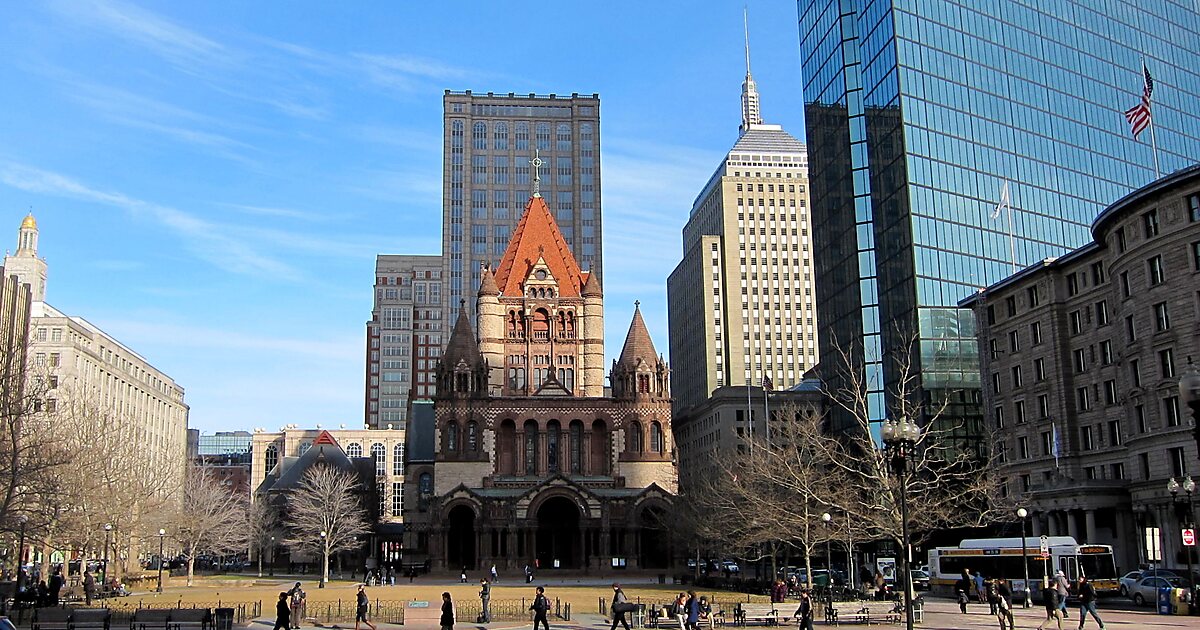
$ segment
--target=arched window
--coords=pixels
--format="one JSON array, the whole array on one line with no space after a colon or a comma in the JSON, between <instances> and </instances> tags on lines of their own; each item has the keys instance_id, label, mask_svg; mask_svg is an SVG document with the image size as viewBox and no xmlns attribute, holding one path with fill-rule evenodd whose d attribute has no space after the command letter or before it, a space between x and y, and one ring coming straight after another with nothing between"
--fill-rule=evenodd
<instances>
[{"instance_id":1,"label":"arched window","mask_svg":"<svg viewBox=\"0 0 1200 630\"><path fill-rule=\"evenodd\" d=\"M478 451L478 424L474 421L467 422L467 445L468 451L473 452Z\"/></svg>"},{"instance_id":2,"label":"arched window","mask_svg":"<svg viewBox=\"0 0 1200 630\"><path fill-rule=\"evenodd\" d=\"M362 445L357 443L352 443L347 446L346 452L348 457L353 458L358 458L363 456L363 452Z\"/></svg>"},{"instance_id":3,"label":"arched window","mask_svg":"<svg viewBox=\"0 0 1200 630\"><path fill-rule=\"evenodd\" d=\"M559 152L569 152L571 149L571 126L565 123L560 123L556 129L556 147Z\"/></svg>"},{"instance_id":4,"label":"arched window","mask_svg":"<svg viewBox=\"0 0 1200 630\"><path fill-rule=\"evenodd\" d=\"M655 453L662 453L664 450L664 444L662 428L661 424L656 421L651 423L650 428L650 435L651 451Z\"/></svg>"},{"instance_id":5,"label":"arched window","mask_svg":"<svg viewBox=\"0 0 1200 630\"><path fill-rule=\"evenodd\" d=\"M463 146L464 128L464 124L462 120L453 120L451 128L451 142L452 148L461 149Z\"/></svg>"},{"instance_id":6,"label":"arched window","mask_svg":"<svg viewBox=\"0 0 1200 630\"><path fill-rule=\"evenodd\" d=\"M639 374L637 377L637 389L638 393L650 393L650 376L647 374Z\"/></svg>"},{"instance_id":7,"label":"arched window","mask_svg":"<svg viewBox=\"0 0 1200 630\"><path fill-rule=\"evenodd\" d=\"M515 127L515 150L518 152L526 152L529 148L529 127L527 123L523 122L518 122Z\"/></svg>"},{"instance_id":8,"label":"arched window","mask_svg":"<svg viewBox=\"0 0 1200 630\"><path fill-rule=\"evenodd\" d=\"M524 446L525 464L524 468L526 475L537 475L538 453L538 426L533 420L529 420L524 424L525 434L525 442Z\"/></svg>"},{"instance_id":9,"label":"arched window","mask_svg":"<svg viewBox=\"0 0 1200 630\"><path fill-rule=\"evenodd\" d=\"M379 443L374 443L371 447L371 455L374 460L377 478L386 476L387 471L386 464L386 450L383 444Z\"/></svg>"},{"instance_id":10,"label":"arched window","mask_svg":"<svg viewBox=\"0 0 1200 630\"><path fill-rule=\"evenodd\" d=\"M473 148L476 150L486 150L487 146L487 133L486 124L482 122L476 122L473 127Z\"/></svg>"},{"instance_id":11,"label":"arched window","mask_svg":"<svg viewBox=\"0 0 1200 630\"><path fill-rule=\"evenodd\" d=\"M632 422L627 430L628 436L628 449L630 452L639 453L643 451L643 438L641 425L637 422Z\"/></svg>"},{"instance_id":12,"label":"arched window","mask_svg":"<svg viewBox=\"0 0 1200 630\"><path fill-rule=\"evenodd\" d=\"M547 425L547 449L548 469L551 473L560 471L559 461L560 435L561 427L558 421L551 420Z\"/></svg>"},{"instance_id":13,"label":"arched window","mask_svg":"<svg viewBox=\"0 0 1200 630\"><path fill-rule=\"evenodd\" d=\"M402 476L404 472L405 447L403 443L397 443L393 449L393 476Z\"/></svg>"},{"instance_id":14,"label":"arched window","mask_svg":"<svg viewBox=\"0 0 1200 630\"><path fill-rule=\"evenodd\" d=\"M508 146L508 128L506 122L496 122L493 129L494 147L497 150L507 150Z\"/></svg>"},{"instance_id":15,"label":"arched window","mask_svg":"<svg viewBox=\"0 0 1200 630\"><path fill-rule=\"evenodd\" d=\"M550 317L548 313L545 309L537 309L534 313L532 325L532 339L542 341L549 339L550 323Z\"/></svg>"},{"instance_id":16,"label":"arched window","mask_svg":"<svg viewBox=\"0 0 1200 630\"><path fill-rule=\"evenodd\" d=\"M458 425L453 422L447 423L446 432L446 447L448 452L457 452L458 448L458 440L459 434Z\"/></svg>"},{"instance_id":17,"label":"arched window","mask_svg":"<svg viewBox=\"0 0 1200 630\"><path fill-rule=\"evenodd\" d=\"M433 488L432 475L428 472L424 472L419 476L418 487L419 493L425 495L432 494Z\"/></svg>"},{"instance_id":18,"label":"arched window","mask_svg":"<svg viewBox=\"0 0 1200 630\"><path fill-rule=\"evenodd\" d=\"M265 466L265 475L269 476L272 471L278 464L279 454L277 446L275 444L271 444L266 449L264 458Z\"/></svg>"},{"instance_id":19,"label":"arched window","mask_svg":"<svg viewBox=\"0 0 1200 630\"><path fill-rule=\"evenodd\" d=\"M579 419L571 422L569 429L570 467L570 472L574 474L578 474L582 473L582 450L583 426Z\"/></svg>"},{"instance_id":20,"label":"arched window","mask_svg":"<svg viewBox=\"0 0 1200 630\"><path fill-rule=\"evenodd\" d=\"M551 135L550 124L543 122L536 125L536 138L537 148L542 151L549 151L551 147Z\"/></svg>"},{"instance_id":21,"label":"arched window","mask_svg":"<svg viewBox=\"0 0 1200 630\"><path fill-rule=\"evenodd\" d=\"M299 447L299 454L302 455L312 446L312 442L307 440L306 441L302 441Z\"/></svg>"}]
</instances>

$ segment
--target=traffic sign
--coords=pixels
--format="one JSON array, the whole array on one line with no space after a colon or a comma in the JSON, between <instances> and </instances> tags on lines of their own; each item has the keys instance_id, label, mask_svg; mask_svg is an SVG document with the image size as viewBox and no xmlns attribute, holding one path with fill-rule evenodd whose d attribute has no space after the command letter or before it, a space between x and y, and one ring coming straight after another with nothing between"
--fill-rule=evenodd
<instances>
[{"instance_id":1,"label":"traffic sign","mask_svg":"<svg viewBox=\"0 0 1200 630\"><path fill-rule=\"evenodd\" d=\"M1040 553L1044 556L1049 553L1049 541L1047 536L1042 535L1039 540L1040 549Z\"/></svg>"},{"instance_id":2,"label":"traffic sign","mask_svg":"<svg viewBox=\"0 0 1200 630\"><path fill-rule=\"evenodd\" d=\"M1191 528L1186 528L1182 530L1182 535L1183 545L1188 547L1195 546L1196 541L1195 536L1195 530Z\"/></svg>"}]
</instances>

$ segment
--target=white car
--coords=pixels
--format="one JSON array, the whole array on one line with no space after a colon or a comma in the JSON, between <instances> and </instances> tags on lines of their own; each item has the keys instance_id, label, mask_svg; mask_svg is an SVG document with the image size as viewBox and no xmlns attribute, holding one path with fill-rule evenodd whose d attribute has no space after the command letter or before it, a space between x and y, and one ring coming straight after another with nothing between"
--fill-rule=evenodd
<instances>
[{"instance_id":1,"label":"white car","mask_svg":"<svg viewBox=\"0 0 1200 630\"><path fill-rule=\"evenodd\" d=\"M1120 595L1124 597L1131 597L1131 588L1141 579L1145 577L1151 577L1156 575L1155 571L1149 570L1136 570L1130 572L1119 578L1119 585ZM1169 570L1158 570L1157 575L1163 577L1177 577L1177 574Z\"/></svg>"},{"instance_id":2,"label":"white car","mask_svg":"<svg viewBox=\"0 0 1200 630\"><path fill-rule=\"evenodd\" d=\"M1127 589L1135 605L1139 606L1148 605L1154 606L1157 600L1159 588L1167 587L1176 588L1187 588L1187 582L1182 578L1175 576L1150 576L1143 578Z\"/></svg>"}]
</instances>

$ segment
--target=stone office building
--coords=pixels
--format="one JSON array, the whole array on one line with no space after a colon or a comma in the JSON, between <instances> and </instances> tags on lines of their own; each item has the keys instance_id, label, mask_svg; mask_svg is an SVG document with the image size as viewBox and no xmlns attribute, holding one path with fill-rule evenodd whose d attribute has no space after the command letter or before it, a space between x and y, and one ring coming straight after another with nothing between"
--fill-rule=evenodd
<instances>
[{"instance_id":1,"label":"stone office building","mask_svg":"<svg viewBox=\"0 0 1200 630\"><path fill-rule=\"evenodd\" d=\"M497 567L514 571L526 565L549 569L665 568L674 556L668 529L676 482L671 426L669 368L654 348L639 309L635 313L621 354L610 370L611 396L604 389L603 297L598 275L582 272L543 198L535 191L496 271L484 267L478 292L476 329L461 309L437 374L432 437L432 461L407 471L419 490L415 508L406 515L416 553L425 554L434 569ZM413 426L414 436L424 433L424 427Z\"/></svg>"},{"instance_id":2,"label":"stone office building","mask_svg":"<svg viewBox=\"0 0 1200 630\"><path fill-rule=\"evenodd\" d=\"M1032 512L1032 534L1071 535L1085 542L1116 545L1118 567L1129 570L1146 561L1145 534L1160 535L1163 559L1169 567L1186 564L1179 537L1181 522L1187 520L1184 496L1174 497L1167 490L1168 481L1200 473L1189 414L1180 401L1179 378L1191 360L1200 360L1200 169L1199 165L1175 172L1133 192L1106 208L1092 223L1092 242L1061 257L1033 265L961 302L976 313L986 412L1003 459L1008 491Z\"/></svg>"}]
</instances>

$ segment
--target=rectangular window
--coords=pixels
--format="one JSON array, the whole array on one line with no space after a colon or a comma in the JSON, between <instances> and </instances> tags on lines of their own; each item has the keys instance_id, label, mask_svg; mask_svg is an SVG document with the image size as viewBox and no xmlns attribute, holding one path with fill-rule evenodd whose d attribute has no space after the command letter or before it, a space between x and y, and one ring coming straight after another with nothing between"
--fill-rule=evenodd
<instances>
[{"instance_id":1,"label":"rectangular window","mask_svg":"<svg viewBox=\"0 0 1200 630\"><path fill-rule=\"evenodd\" d=\"M1078 309L1069 313L1070 334L1077 335L1081 333L1083 329L1083 324L1081 312Z\"/></svg>"},{"instance_id":2,"label":"rectangular window","mask_svg":"<svg viewBox=\"0 0 1200 630\"><path fill-rule=\"evenodd\" d=\"M1105 400L1106 404L1111 405L1116 404L1117 400L1117 388L1115 380L1107 380L1104 384Z\"/></svg>"},{"instance_id":3,"label":"rectangular window","mask_svg":"<svg viewBox=\"0 0 1200 630\"><path fill-rule=\"evenodd\" d=\"M992 383L993 393L999 394L1001 391L1001 379L999 373L992 373Z\"/></svg>"},{"instance_id":4,"label":"rectangular window","mask_svg":"<svg viewBox=\"0 0 1200 630\"><path fill-rule=\"evenodd\" d=\"M1020 365L1016 365L1011 368L1012 384L1014 388L1019 388L1023 386L1022 371Z\"/></svg>"},{"instance_id":5,"label":"rectangular window","mask_svg":"<svg viewBox=\"0 0 1200 630\"><path fill-rule=\"evenodd\" d=\"M989 348L990 356L993 360L998 359L1001 352L998 347L998 341L995 339L989 339Z\"/></svg>"},{"instance_id":6,"label":"rectangular window","mask_svg":"<svg viewBox=\"0 0 1200 630\"><path fill-rule=\"evenodd\" d=\"M1028 445L1028 441L1026 437L1022 436L1018 438L1018 448L1021 459L1027 459L1030 457L1030 453Z\"/></svg>"},{"instance_id":7,"label":"rectangular window","mask_svg":"<svg viewBox=\"0 0 1200 630\"><path fill-rule=\"evenodd\" d=\"M1139 433L1143 434L1148 432L1148 423L1144 405L1139 404L1134 407L1135 415L1135 419L1137 423Z\"/></svg>"},{"instance_id":8,"label":"rectangular window","mask_svg":"<svg viewBox=\"0 0 1200 630\"><path fill-rule=\"evenodd\" d=\"M1039 419L1047 419L1050 415L1049 410L1048 395L1043 394L1038 396L1039 415Z\"/></svg>"},{"instance_id":9,"label":"rectangular window","mask_svg":"<svg viewBox=\"0 0 1200 630\"><path fill-rule=\"evenodd\" d=\"M1121 480L1125 479L1125 471L1123 463L1115 463L1110 465L1110 478L1117 480Z\"/></svg>"},{"instance_id":10,"label":"rectangular window","mask_svg":"<svg viewBox=\"0 0 1200 630\"><path fill-rule=\"evenodd\" d=\"M1187 203L1189 211L1190 222L1196 222L1200 221L1200 194L1196 194L1187 196Z\"/></svg>"},{"instance_id":11,"label":"rectangular window","mask_svg":"<svg viewBox=\"0 0 1200 630\"><path fill-rule=\"evenodd\" d=\"M1162 255L1157 255L1147 260L1149 281L1151 285L1158 285L1164 282L1165 277L1162 259Z\"/></svg>"},{"instance_id":12,"label":"rectangular window","mask_svg":"<svg viewBox=\"0 0 1200 630\"><path fill-rule=\"evenodd\" d=\"M1073 355L1074 365L1074 369L1076 373L1082 373L1086 371L1086 354L1085 349L1079 348L1074 351Z\"/></svg>"},{"instance_id":13,"label":"rectangular window","mask_svg":"<svg viewBox=\"0 0 1200 630\"><path fill-rule=\"evenodd\" d=\"M391 515L394 517L401 517L403 514L403 482L393 482L392 487Z\"/></svg>"},{"instance_id":14,"label":"rectangular window","mask_svg":"<svg viewBox=\"0 0 1200 630\"><path fill-rule=\"evenodd\" d=\"M1142 383L1140 375L1140 361L1137 359L1130 359L1129 363L1129 367L1131 382L1134 387L1140 387Z\"/></svg>"},{"instance_id":15,"label":"rectangular window","mask_svg":"<svg viewBox=\"0 0 1200 630\"><path fill-rule=\"evenodd\" d=\"M1106 326L1109 322L1109 315L1106 301L1103 300L1096 303L1095 308L1096 320L1097 326Z\"/></svg>"},{"instance_id":16,"label":"rectangular window","mask_svg":"<svg viewBox=\"0 0 1200 630\"><path fill-rule=\"evenodd\" d=\"M1148 453L1139 453L1139 466L1141 470L1141 475L1144 480L1149 480L1151 477L1151 471Z\"/></svg>"},{"instance_id":17,"label":"rectangular window","mask_svg":"<svg viewBox=\"0 0 1200 630\"><path fill-rule=\"evenodd\" d=\"M1040 325L1040 322L1032 322L1031 325L1031 333L1032 341L1033 345L1038 345L1042 343L1042 337Z\"/></svg>"},{"instance_id":18,"label":"rectangular window","mask_svg":"<svg viewBox=\"0 0 1200 630\"><path fill-rule=\"evenodd\" d=\"M1027 288L1027 300L1031 308L1039 305L1039 294L1036 286L1032 286Z\"/></svg>"},{"instance_id":19,"label":"rectangular window","mask_svg":"<svg viewBox=\"0 0 1200 630\"><path fill-rule=\"evenodd\" d=\"M1067 281L1068 295L1073 296L1078 294L1079 290L1078 274L1072 273L1067 276Z\"/></svg>"},{"instance_id":20,"label":"rectangular window","mask_svg":"<svg viewBox=\"0 0 1200 630\"><path fill-rule=\"evenodd\" d=\"M1168 309L1166 301L1164 302L1155 304L1153 308L1154 310L1156 331L1160 332L1168 330L1170 327L1170 322Z\"/></svg>"},{"instance_id":21,"label":"rectangular window","mask_svg":"<svg viewBox=\"0 0 1200 630\"><path fill-rule=\"evenodd\" d=\"M1193 267L1195 271L1200 271L1200 240L1191 244L1191 250L1193 261Z\"/></svg>"},{"instance_id":22,"label":"rectangular window","mask_svg":"<svg viewBox=\"0 0 1200 630\"><path fill-rule=\"evenodd\" d=\"M1168 427L1175 427L1180 426L1181 419L1180 415L1179 396L1169 396L1163 399L1164 413Z\"/></svg>"},{"instance_id":23,"label":"rectangular window","mask_svg":"<svg viewBox=\"0 0 1200 630\"><path fill-rule=\"evenodd\" d=\"M1142 215L1143 221L1144 235L1147 239L1158 235L1159 231L1158 214L1156 209L1152 209Z\"/></svg>"},{"instance_id":24,"label":"rectangular window","mask_svg":"<svg viewBox=\"0 0 1200 630\"><path fill-rule=\"evenodd\" d=\"M1173 358L1173 353L1172 349L1168 348L1159 351L1160 375L1161 373L1162 378L1175 378L1175 368Z\"/></svg>"},{"instance_id":25,"label":"rectangular window","mask_svg":"<svg viewBox=\"0 0 1200 630\"><path fill-rule=\"evenodd\" d=\"M1134 317L1131 315L1125 317L1125 324L1128 342L1133 342L1137 339L1135 322Z\"/></svg>"},{"instance_id":26,"label":"rectangular window","mask_svg":"<svg viewBox=\"0 0 1200 630\"><path fill-rule=\"evenodd\" d=\"M1003 406L995 406L994 409L994 419L995 425L997 429L1002 429L1005 427L1004 410Z\"/></svg>"},{"instance_id":27,"label":"rectangular window","mask_svg":"<svg viewBox=\"0 0 1200 630\"><path fill-rule=\"evenodd\" d=\"M1017 330L1013 330L1008 333L1009 341L1010 351L1014 353L1020 351L1020 346L1019 335Z\"/></svg>"},{"instance_id":28,"label":"rectangular window","mask_svg":"<svg viewBox=\"0 0 1200 630\"><path fill-rule=\"evenodd\" d=\"M1104 268L1102 262L1096 262L1091 265L1092 279L1093 286L1097 286L1103 284L1106 280Z\"/></svg>"},{"instance_id":29,"label":"rectangular window","mask_svg":"<svg viewBox=\"0 0 1200 630\"><path fill-rule=\"evenodd\" d=\"M1119 420L1113 420L1108 422L1108 434L1109 446L1120 446L1123 442L1121 429Z\"/></svg>"},{"instance_id":30,"label":"rectangular window","mask_svg":"<svg viewBox=\"0 0 1200 630\"><path fill-rule=\"evenodd\" d=\"M1007 315L1011 317L1016 314L1016 302L1014 296L1010 296L1005 299Z\"/></svg>"},{"instance_id":31,"label":"rectangular window","mask_svg":"<svg viewBox=\"0 0 1200 630\"><path fill-rule=\"evenodd\" d=\"M1048 456L1052 454L1053 450L1053 439L1051 431L1041 431L1042 455L1044 456Z\"/></svg>"},{"instance_id":32,"label":"rectangular window","mask_svg":"<svg viewBox=\"0 0 1200 630\"><path fill-rule=\"evenodd\" d=\"M1024 424L1027 420L1025 410L1025 403L1023 400L1014 402L1014 410L1015 422L1018 424Z\"/></svg>"},{"instance_id":33,"label":"rectangular window","mask_svg":"<svg viewBox=\"0 0 1200 630\"><path fill-rule=\"evenodd\" d=\"M1035 380L1038 382L1043 382L1046 378L1045 364L1043 358L1038 358L1034 360L1035 374Z\"/></svg>"},{"instance_id":34,"label":"rectangular window","mask_svg":"<svg viewBox=\"0 0 1200 630\"><path fill-rule=\"evenodd\" d=\"M1170 463L1173 477L1181 478L1187 476L1187 467L1184 452L1184 448L1180 447L1177 447L1168 449L1168 459Z\"/></svg>"},{"instance_id":35,"label":"rectangular window","mask_svg":"<svg viewBox=\"0 0 1200 630\"><path fill-rule=\"evenodd\" d=\"M1114 357L1112 349L1112 345L1110 340L1102 340L1100 343L1101 359L1102 365L1110 365L1114 362Z\"/></svg>"},{"instance_id":36,"label":"rectangular window","mask_svg":"<svg viewBox=\"0 0 1200 630\"><path fill-rule=\"evenodd\" d=\"M1123 271L1120 276L1121 289L1123 298L1127 298L1131 297L1131 287L1128 273L1127 271Z\"/></svg>"},{"instance_id":37,"label":"rectangular window","mask_svg":"<svg viewBox=\"0 0 1200 630\"><path fill-rule=\"evenodd\" d=\"M1078 409L1081 411L1090 411L1091 406L1089 390L1086 386L1077 388L1077 399Z\"/></svg>"}]
</instances>

